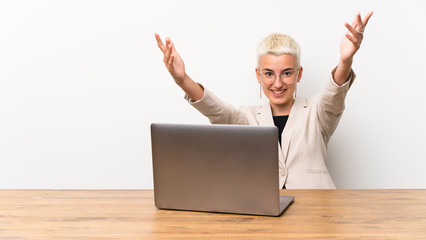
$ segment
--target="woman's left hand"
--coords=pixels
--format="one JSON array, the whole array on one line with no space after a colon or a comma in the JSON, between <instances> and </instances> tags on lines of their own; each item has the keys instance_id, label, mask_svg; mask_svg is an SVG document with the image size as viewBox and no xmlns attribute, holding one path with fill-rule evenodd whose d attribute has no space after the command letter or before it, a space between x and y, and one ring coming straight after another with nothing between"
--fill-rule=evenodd
<instances>
[{"instance_id":1,"label":"woman's left hand","mask_svg":"<svg viewBox=\"0 0 426 240\"><path fill-rule=\"evenodd\" d=\"M373 13L371 10L362 20L360 13L357 13L355 18L352 23L352 25L345 23L345 26L348 30L341 42L340 48L340 52L341 62L346 63L351 63L353 58L353 57L360 47L362 41L364 36L364 31L369 20Z\"/></svg>"}]
</instances>

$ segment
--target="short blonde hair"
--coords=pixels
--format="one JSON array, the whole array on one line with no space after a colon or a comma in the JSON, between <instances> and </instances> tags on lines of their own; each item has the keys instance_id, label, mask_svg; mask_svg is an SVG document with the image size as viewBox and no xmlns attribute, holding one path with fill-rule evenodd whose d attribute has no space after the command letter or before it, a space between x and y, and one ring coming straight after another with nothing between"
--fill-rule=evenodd
<instances>
[{"instance_id":1,"label":"short blonde hair","mask_svg":"<svg viewBox=\"0 0 426 240\"><path fill-rule=\"evenodd\" d=\"M257 66L259 66L259 61L260 57L266 54L272 54L277 56L285 54L289 54L294 56L297 61L298 67L300 67L300 51L301 53L300 47L296 41L290 36L278 33L272 33L261 41L258 46L257 51Z\"/></svg>"}]
</instances>

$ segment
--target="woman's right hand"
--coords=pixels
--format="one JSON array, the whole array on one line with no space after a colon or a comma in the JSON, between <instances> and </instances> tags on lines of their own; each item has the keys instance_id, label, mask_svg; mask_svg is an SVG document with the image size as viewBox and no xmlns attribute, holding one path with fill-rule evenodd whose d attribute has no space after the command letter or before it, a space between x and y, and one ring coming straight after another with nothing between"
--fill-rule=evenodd
<instances>
[{"instance_id":1,"label":"woman's right hand","mask_svg":"<svg viewBox=\"0 0 426 240\"><path fill-rule=\"evenodd\" d=\"M163 53L164 56L163 61L167 69L178 85L182 85L184 81L186 75L185 70L185 66L183 60L178 53L175 48L174 45L170 39L171 38L166 38L165 43L164 45L163 43L159 35L160 34L155 33L155 37L157 41L157 44L160 49Z\"/></svg>"}]
</instances>

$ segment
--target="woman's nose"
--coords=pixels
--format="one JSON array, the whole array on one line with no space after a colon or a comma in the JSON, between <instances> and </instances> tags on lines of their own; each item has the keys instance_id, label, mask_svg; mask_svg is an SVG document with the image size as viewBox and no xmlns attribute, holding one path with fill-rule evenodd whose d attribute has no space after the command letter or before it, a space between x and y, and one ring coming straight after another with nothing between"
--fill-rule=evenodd
<instances>
[{"instance_id":1,"label":"woman's nose","mask_svg":"<svg viewBox=\"0 0 426 240\"><path fill-rule=\"evenodd\" d=\"M275 88L279 88L283 86L284 84L280 76L276 76L274 80L273 85Z\"/></svg>"}]
</instances>

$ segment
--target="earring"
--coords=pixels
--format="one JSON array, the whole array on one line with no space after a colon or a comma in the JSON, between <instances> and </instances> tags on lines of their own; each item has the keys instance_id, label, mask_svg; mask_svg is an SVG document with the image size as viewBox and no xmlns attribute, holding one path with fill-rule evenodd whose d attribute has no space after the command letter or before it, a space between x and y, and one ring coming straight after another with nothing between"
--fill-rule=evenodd
<instances>
[{"instance_id":1,"label":"earring","mask_svg":"<svg viewBox=\"0 0 426 240\"><path fill-rule=\"evenodd\" d=\"M297 84L295 89L294 98L296 98L297 97ZM297 83L298 84L298 83Z\"/></svg>"}]
</instances>

